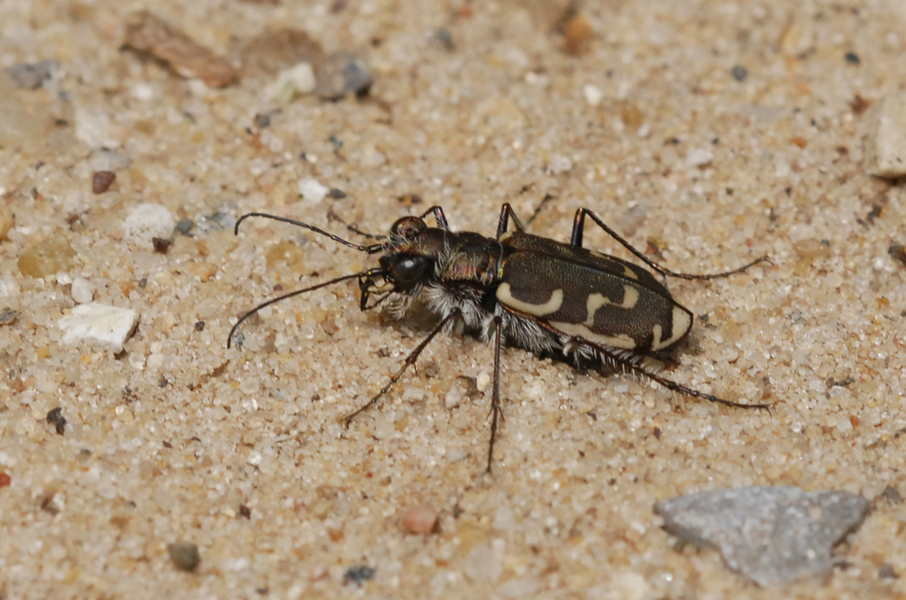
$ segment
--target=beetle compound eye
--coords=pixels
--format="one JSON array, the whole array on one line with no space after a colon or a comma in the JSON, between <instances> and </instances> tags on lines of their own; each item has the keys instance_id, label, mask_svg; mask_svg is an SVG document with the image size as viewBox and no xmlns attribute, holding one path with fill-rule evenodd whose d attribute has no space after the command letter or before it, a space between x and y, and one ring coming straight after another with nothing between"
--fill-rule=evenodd
<instances>
[{"instance_id":1,"label":"beetle compound eye","mask_svg":"<svg viewBox=\"0 0 906 600\"><path fill-rule=\"evenodd\" d=\"M419 283L423 283L431 266L431 260L423 256L410 256L400 255L394 260L390 266L390 273L393 283L396 284L397 288L403 290L414 286Z\"/></svg>"}]
</instances>

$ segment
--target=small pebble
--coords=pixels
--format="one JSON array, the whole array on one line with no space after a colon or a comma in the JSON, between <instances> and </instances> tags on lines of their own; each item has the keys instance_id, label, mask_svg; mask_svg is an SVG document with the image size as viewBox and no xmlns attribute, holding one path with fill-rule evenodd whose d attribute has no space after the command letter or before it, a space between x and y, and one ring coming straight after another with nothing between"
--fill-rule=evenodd
<instances>
[{"instance_id":1,"label":"small pebble","mask_svg":"<svg viewBox=\"0 0 906 600\"><path fill-rule=\"evenodd\" d=\"M747 68L741 65L737 65L732 68L731 73L734 79L739 82L744 81L747 77L748 73Z\"/></svg>"},{"instance_id":2,"label":"small pebble","mask_svg":"<svg viewBox=\"0 0 906 600\"><path fill-rule=\"evenodd\" d=\"M250 77L272 76L282 70L294 68L302 63L316 64L323 60L324 53L319 43L305 31L300 29L281 29L276 31L268 29L244 42L241 52L244 75Z\"/></svg>"},{"instance_id":3,"label":"small pebble","mask_svg":"<svg viewBox=\"0 0 906 600\"><path fill-rule=\"evenodd\" d=\"M176 225L174 217L166 207L155 203L140 203L133 208L123 222L123 228L126 238L134 243L146 246L147 248L154 249L154 238L167 239L171 238Z\"/></svg>"},{"instance_id":4,"label":"small pebble","mask_svg":"<svg viewBox=\"0 0 906 600\"><path fill-rule=\"evenodd\" d=\"M223 87L235 81L238 77L238 73L228 61L216 55L207 48L198 44L182 31L148 11L142 10L126 16L125 25L126 31L123 45L138 52L149 54L169 65L175 73L187 78L199 78L209 86L215 88Z\"/></svg>"},{"instance_id":5,"label":"small pebble","mask_svg":"<svg viewBox=\"0 0 906 600\"><path fill-rule=\"evenodd\" d=\"M176 229L180 234L184 235L188 235L191 231L195 225L194 221L187 217L183 217L176 223Z\"/></svg>"},{"instance_id":6,"label":"small pebble","mask_svg":"<svg viewBox=\"0 0 906 600\"><path fill-rule=\"evenodd\" d=\"M0 488L7 487L11 485L11 479L10 475L4 472L0 472Z\"/></svg>"},{"instance_id":7,"label":"small pebble","mask_svg":"<svg viewBox=\"0 0 906 600\"><path fill-rule=\"evenodd\" d=\"M432 40L439 45L445 50L451 52L456 49L451 33L446 29L438 29L432 37Z\"/></svg>"},{"instance_id":8,"label":"small pebble","mask_svg":"<svg viewBox=\"0 0 906 600\"><path fill-rule=\"evenodd\" d=\"M64 237L60 236L43 240L40 244L21 254L17 262L18 269L22 275L35 278L46 278L71 270L74 266L75 251Z\"/></svg>"},{"instance_id":9,"label":"small pebble","mask_svg":"<svg viewBox=\"0 0 906 600\"><path fill-rule=\"evenodd\" d=\"M110 171L114 172L128 169L131 166L132 162L129 156L115 151L104 149L99 149L92 152L88 162L90 169L95 172L102 171Z\"/></svg>"},{"instance_id":10,"label":"small pebble","mask_svg":"<svg viewBox=\"0 0 906 600\"><path fill-rule=\"evenodd\" d=\"M344 51L340 51L332 54L319 64L316 70L317 87L315 92L323 100L338 100L352 94L361 97L367 95L373 82L373 77L369 68L358 56Z\"/></svg>"},{"instance_id":11,"label":"small pebble","mask_svg":"<svg viewBox=\"0 0 906 600\"><path fill-rule=\"evenodd\" d=\"M314 203L319 203L326 197L330 190L327 186L322 185L317 179L311 178L306 178L298 181L298 188L303 198L308 201Z\"/></svg>"},{"instance_id":12,"label":"small pebble","mask_svg":"<svg viewBox=\"0 0 906 600\"><path fill-rule=\"evenodd\" d=\"M712 162L714 154L712 150L708 148L692 148L688 153L686 159L686 165L690 167L704 167Z\"/></svg>"},{"instance_id":13,"label":"small pebble","mask_svg":"<svg viewBox=\"0 0 906 600\"><path fill-rule=\"evenodd\" d=\"M877 102L871 111L867 125L864 143L864 168L868 174L886 178L896 178L906 175L906 92L895 92Z\"/></svg>"},{"instance_id":14,"label":"small pebble","mask_svg":"<svg viewBox=\"0 0 906 600\"><path fill-rule=\"evenodd\" d=\"M592 84L585 84L582 89L582 93L585 100L590 106L598 106L603 99L604 95L602 90L598 87Z\"/></svg>"},{"instance_id":15,"label":"small pebble","mask_svg":"<svg viewBox=\"0 0 906 600\"><path fill-rule=\"evenodd\" d=\"M95 290L93 285L85 278L77 275L73 280L71 286L71 296L74 301L79 304L86 304L92 302Z\"/></svg>"},{"instance_id":16,"label":"small pebble","mask_svg":"<svg viewBox=\"0 0 906 600\"><path fill-rule=\"evenodd\" d=\"M437 532L439 521L439 514L433 507L427 504L416 504L407 509L402 518L402 527L407 533L419 535L424 535Z\"/></svg>"},{"instance_id":17,"label":"small pebble","mask_svg":"<svg viewBox=\"0 0 906 600\"><path fill-rule=\"evenodd\" d=\"M0 326L8 325L13 323L19 315L19 312L11 308L6 307L0 310Z\"/></svg>"},{"instance_id":18,"label":"small pebble","mask_svg":"<svg viewBox=\"0 0 906 600\"><path fill-rule=\"evenodd\" d=\"M64 435L67 421L63 416L61 407L56 407L47 413L46 420L49 424L54 425L57 435Z\"/></svg>"},{"instance_id":19,"label":"small pebble","mask_svg":"<svg viewBox=\"0 0 906 600\"><path fill-rule=\"evenodd\" d=\"M92 181L92 190L94 194L101 194L107 191L116 179L116 174L111 171L98 171L93 174Z\"/></svg>"},{"instance_id":20,"label":"small pebble","mask_svg":"<svg viewBox=\"0 0 906 600\"><path fill-rule=\"evenodd\" d=\"M861 63L860 58L855 52L850 51L845 53L844 58L848 63L857 65Z\"/></svg>"},{"instance_id":21,"label":"small pebble","mask_svg":"<svg viewBox=\"0 0 906 600\"><path fill-rule=\"evenodd\" d=\"M65 345L84 342L90 345L96 346L116 352L121 352L124 344L138 323L138 313L134 310L96 303L80 304L72 309L71 315L60 318L57 323L63 331L61 343Z\"/></svg>"},{"instance_id":22,"label":"small pebble","mask_svg":"<svg viewBox=\"0 0 906 600\"><path fill-rule=\"evenodd\" d=\"M889 563L886 563L880 567L878 573L878 579L895 579L899 578L894 569Z\"/></svg>"},{"instance_id":23,"label":"small pebble","mask_svg":"<svg viewBox=\"0 0 906 600\"><path fill-rule=\"evenodd\" d=\"M351 567L343 574L343 581L348 584L352 583L357 585L361 585L374 578L375 573L375 569L369 566L363 565Z\"/></svg>"},{"instance_id":24,"label":"small pebble","mask_svg":"<svg viewBox=\"0 0 906 600\"><path fill-rule=\"evenodd\" d=\"M792 486L780 486L714 490L657 502L653 510L665 520L665 529L682 540L700 546L711 544L719 549L728 567L763 586L793 581L811 575L821 576L829 572L836 563L830 551L842 537L859 526L868 514L870 503L860 496L844 492L830 491L807 492Z\"/></svg>"},{"instance_id":25,"label":"small pebble","mask_svg":"<svg viewBox=\"0 0 906 600\"><path fill-rule=\"evenodd\" d=\"M42 86L44 82L49 81L60 70L60 63L55 60L45 60L32 63L15 65L6 69L10 76L21 89L33 90Z\"/></svg>"},{"instance_id":26,"label":"small pebble","mask_svg":"<svg viewBox=\"0 0 906 600\"><path fill-rule=\"evenodd\" d=\"M169 250L172 244L171 240L166 238L152 237L152 242L155 252L162 254L166 254Z\"/></svg>"},{"instance_id":27,"label":"small pebble","mask_svg":"<svg viewBox=\"0 0 906 600\"><path fill-rule=\"evenodd\" d=\"M893 505L898 505L903 503L903 499L900 493L895 487L887 486L881 494L881 497L885 499L888 502Z\"/></svg>"},{"instance_id":28,"label":"small pebble","mask_svg":"<svg viewBox=\"0 0 906 600\"><path fill-rule=\"evenodd\" d=\"M197 545L185 542L179 542L167 545L167 551L170 559L176 567L184 571L192 571L196 570L200 562L200 555Z\"/></svg>"},{"instance_id":29,"label":"small pebble","mask_svg":"<svg viewBox=\"0 0 906 600\"><path fill-rule=\"evenodd\" d=\"M347 195L344 191L337 188L331 188L328 193L328 196L333 199L342 199L347 197Z\"/></svg>"},{"instance_id":30,"label":"small pebble","mask_svg":"<svg viewBox=\"0 0 906 600\"><path fill-rule=\"evenodd\" d=\"M0 241L8 240L8 234L15 224L15 216L11 208L7 207L0 208Z\"/></svg>"},{"instance_id":31,"label":"small pebble","mask_svg":"<svg viewBox=\"0 0 906 600\"><path fill-rule=\"evenodd\" d=\"M578 15L569 20L565 29L565 47L568 54L577 55L581 54L593 32L591 21L583 15Z\"/></svg>"},{"instance_id":32,"label":"small pebble","mask_svg":"<svg viewBox=\"0 0 906 600\"><path fill-rule=\"evenodd\" d=\"M268 88L270 98L285 103L291 101L295 96L309 93L315 90L317 86L317 81L314 70L311 64L307 62L301 62L293 66L282 70L278 74L275 81Z\"/></svg>"}]
</instances>

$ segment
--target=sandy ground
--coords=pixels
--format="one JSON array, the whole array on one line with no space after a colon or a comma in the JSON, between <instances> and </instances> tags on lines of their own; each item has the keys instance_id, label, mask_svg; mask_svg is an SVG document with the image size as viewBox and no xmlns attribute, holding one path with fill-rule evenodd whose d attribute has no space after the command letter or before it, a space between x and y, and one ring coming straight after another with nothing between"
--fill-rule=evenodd
<instances>
[{"instance_id":1,"label":"sandy ground","mask_svg":"<svg viewBox=\"0 0 906 600\"><path fill-rule=\"evenodd\" d=\"M54 58L63 65L57 78L35 91L0 85L0 209L16 220L0 247L0 306L19 313L0 329L0 514L0 598L275 598L394 597L680 598L775 597L725 568L717 552L675 548L651 507L657 499L723 487L785 485L856 492L874 502L870 517L838 549L841 565L824 580L787 585L780 594L798 598L888 598L906 594L906 508L888 488L906 493L903 480L906 266L887 254L891 242L906 243L906 205L902 188L863 173L861 142L868 105L904 84L906 12L895 0L729 2L653 0L588 2L582 11L593 31L576 56L565 51L555 11L543 3L374 0L365 2L160 2L152 10L212 51L233 61L243 40L279 27L305 28L326 52L349 50L367 61L376 77L369 98L326 102L309 93L290 100L272 92L276 74L252 73L219 90L181 76L160 63L120 48L132 3L6 0L0 4L0 67ZM639 247L678 271L719 272L767 253L775 264L713 282L670 281L671 291L700 318L668 375L679 382L738 401L772 403L771 415L683 399L628 376L601 377L512 348L503 351L505 415L492 476L485 475L492 347L463 335L440 336L385 401L346 430L338 419L373 396L426 332L424 323L359 312L355 281L277 305L243 327L244 347L226 349L227 333L239 314L276 293L362 269L369 257L288 225L250 221L235 238L228 224L244 211L268 210L357 238L327 216L329 212L379 234L398 218L440 203L454 227L493 235L502 202L527 216L551 194L531 228L537 234L567 241L575 209L588 206ZM120 354L85 344L63 345L57 321L74 308L74 280L98 302L138 310L141 323ZM157 203L197 224L163 253L124 234L125 217L141 202ZM416 503L439 512L439 533L411 534L400 523ZM194 574L178 570L166 549L179 540L197 545L202 560ZM311 178L347 197L300 200L299 182ZM112 161L117 178L107 193L92 194L92 173ZM589 227L588 246L618 254L612 239ZM56 406L68 421L62 436L44 418ZM362 566L375 571L361 586L349 580Z\"/></svg>"}]
</instances>

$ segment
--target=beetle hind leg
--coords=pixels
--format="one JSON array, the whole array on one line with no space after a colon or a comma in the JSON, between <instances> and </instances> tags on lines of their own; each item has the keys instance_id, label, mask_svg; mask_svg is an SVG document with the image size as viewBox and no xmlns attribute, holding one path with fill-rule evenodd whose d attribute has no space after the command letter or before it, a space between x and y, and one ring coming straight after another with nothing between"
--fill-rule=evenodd
<instances>
[{"instance_id":1,"label":"beetle hind leg","mask_svg":"<svg viewBox=\"0 0 906 600\"><path fill-rule=\"evenodd\" d=\"M583 242L585 218L589 218L610 236L647 265L657 272L667 276L691 280L704 280L722 278L742 272L760 263L773 264L767 256L763 256L740 267L724 272L708 274L691 274L675 272L650 259L632 245L601 220L594 212L585 208L579 208L575 214L570 244L574 247L581 248Z\"/></svg>"},{"instance_id":2,"label":"beetle hind leg","mask_svg":"<svg viewBox=\"0 0 906 600\"><path fill-rule=\"evenodd\" d=\"M654 382L671 391L684 396L698 398L726 406L738 408L770 410L770 405L761 403L749 404L732 401L685 386L663 376L659 372L665 367L658 359L642 354L590 344L586 342L600 357L602 364L612 364L626 372L632 373Z\"/></svg>"}]
</instances>

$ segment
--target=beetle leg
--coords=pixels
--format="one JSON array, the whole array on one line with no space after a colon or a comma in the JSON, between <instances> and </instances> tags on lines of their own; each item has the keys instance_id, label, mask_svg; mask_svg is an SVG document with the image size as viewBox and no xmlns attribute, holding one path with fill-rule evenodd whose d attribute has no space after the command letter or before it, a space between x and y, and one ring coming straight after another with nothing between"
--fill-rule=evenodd
<instances>
[{"instance_id":1,"label":"beetle leg","mask_svg":"<svg viewBox=\"0 0 906 600\"><path fill-rule=\"evenodd\" d=\"M502 338L502 318L499 314L494 317L495 328L494 349L494 366L491 413L491 431L488 451L487 472L491 473L493 458L493 451L496 439L498 423L503 421L503 414L500 399L500 362Z\"/></svg>"},{"instance_id":2,"label":"beetle leg","mask_svg":"<svg viewBox=\"0 0 906 600\"><path fill-rule=\"evenodd\" d=\"M429 215L433 215L439 229L449 230L449 226L441 206L435 205L420 215L420 218L423 219Z\"/></svg>"},{"instance_id":3,"label":"beetle leg","mask_svg":"<svg viewBox=\"0 0 906 600\"><path fill-rule=\"evenodd\" d=\"M512 219L517 231L524 231L524 226L516 215L509 203L504 203L502 206L498 222L496 238L498 241L507 232L510 218Z\"/></svg>"},{"instance_id":4,"label":"beetle leg","mask_svg":"<svg viewBox=\"0 0 906 600\"><path fill-rule=\"evenodd\" d=\"M691 280L702 279L706 280L725 277L742 272L755 265L764 262L772 264L767 256L763 256L741 267L725 272L710 274L688 274L672 271L650 259L634 247L607 225L593 212L585 208L579 208L575 215L570 245L577 248L582 247L584 231L584 224L586 215L610 236L650 267L663 275Z\"/></svg>"},{"instance_id":5,"label":"beetle leg","mask_svg":"<svg viewBox=\"0 0 906 600\"><path fill-rule=\"evenodd\" d=\"M461 316L461 311L455 308L450 314L445 317L405 359L403 364L396 373L393 374L387 384L373 397L365 404L353 412L344 417L345 427L349 427L352 419L372 406L391 389L409 367L414 365L419 356L430 343L452 320Z\"/></svg>"}]
</instances>

